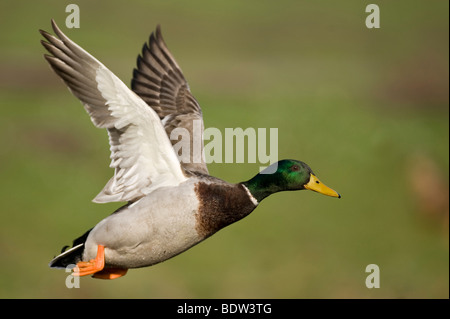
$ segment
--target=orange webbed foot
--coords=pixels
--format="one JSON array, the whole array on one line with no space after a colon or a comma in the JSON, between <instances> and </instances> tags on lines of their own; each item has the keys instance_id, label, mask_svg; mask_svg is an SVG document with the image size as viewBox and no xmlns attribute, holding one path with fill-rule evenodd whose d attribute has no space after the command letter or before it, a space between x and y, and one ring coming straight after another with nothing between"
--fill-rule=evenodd
<instances>
[{"instance_id":1,"label":"orange webbed foot","mask_svg":"<svg viewBox=\"0 0 450 319\"><path fill-rule=\"evenodd\" d=\"M73 270L73 275L76 276L84 276L94 274L103 270L105 265L104 246L102 245L98 245L96 258L91 260L88 262L78 262L76 266Z\"/></svg>"},{"instance_id":2,"label":"orange webbed foot","mask_svg":"<svg viewBox=\"0 0 450 319\"><path fill-rule=\"evenodd\" d=\"M101 271L94 274L93 276L94 278L103 279L115 279L123 276L127 273L128 269L116 268L106 268Z\"/></svg>"}]
</instances>

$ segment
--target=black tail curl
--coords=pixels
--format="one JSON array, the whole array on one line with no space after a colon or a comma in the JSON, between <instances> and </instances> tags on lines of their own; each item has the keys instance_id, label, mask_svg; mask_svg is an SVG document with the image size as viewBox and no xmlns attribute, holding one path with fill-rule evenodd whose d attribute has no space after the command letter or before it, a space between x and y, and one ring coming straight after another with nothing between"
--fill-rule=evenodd
<instances>
[{"instance_id":1,"label":"black tail curl","mask_svg":"<svg viewBox=\"0 0 450 319\"><path fill-rule=\"evenodd\" d=\"M82 260L82 256L84 251L84 244L89 234L92 229L90 229L84 234L78 238L73 241L72 249L66 249L70 246L64 246L60 254L50 261L49 267L54 268L66 268L67 266L74 265L78 262Z\"/></svg>"}]
</instances>

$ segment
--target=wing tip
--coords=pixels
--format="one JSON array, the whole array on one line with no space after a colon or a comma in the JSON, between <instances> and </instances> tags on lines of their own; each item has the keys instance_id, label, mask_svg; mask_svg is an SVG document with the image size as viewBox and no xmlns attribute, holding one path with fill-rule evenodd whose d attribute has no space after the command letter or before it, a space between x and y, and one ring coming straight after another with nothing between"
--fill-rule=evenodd
<instances>
[{"instance_id":1,"label":"wing tip","mask_svg":"<svg viewBox=\"0 0 450 319\"><path fill-rule=\"evenodd\" d=\"M54 19L52 17L51 22L52 28L54 31L54 32L58 34L60 31L61 33L61 31L57 25Z\"/></svg>"},{"instance_id":2,"label":"wing tip","mask_svg":"<svg viewBox=\"0 0 450 319\"><path fill-rule=\"evenodd\" d=\"M158 23L156 26L156 28L154 34L155 39L157 43L163 43L161 44L165 45L165 42L163 38L161 29L161 25ZM153 31L152 34L153 36Z\"/></svg>"}]
</instances>

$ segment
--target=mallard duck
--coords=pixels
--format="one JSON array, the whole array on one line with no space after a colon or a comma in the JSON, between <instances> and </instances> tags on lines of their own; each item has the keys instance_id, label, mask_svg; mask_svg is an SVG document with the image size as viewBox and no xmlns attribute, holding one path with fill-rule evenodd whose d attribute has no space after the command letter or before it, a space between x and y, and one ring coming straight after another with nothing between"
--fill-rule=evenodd
<instances>
[{"instance_id":1,"label":"mallard duck","mask_svg":"<svg viewBox=\"0 0 450 319\"><path fill-rule=\"evenodd\" d=\"M106 129L108 133L112 160L110 166L115 169L114 175L93 201L98 203L117 202L128 202L73 242L73 246L51 260L49 266L53 268L65 268L73 265L73 275L78 276L92 275L96 278L113 279L125 275L128 269L150 266L180 254L225 227L249 215L265 197L277 192L308 189L327 195L340 198L338 193L321 183L308 165L298 160L282 160L270 166L249 180L233 184L209 175L205 160L180 162L169 138L171 131L177 127L186 128L192 134L192 124L194 120L203 122L200 106L191 93L187 82L180 68L165 44L159 25L151 35L138 58L130 89L99 61L67 37L52 20L52 26L56 36L41 30L41 34L48 41L40 41L50 54L43 55L53 70L65 83L73 94L81 101L95 126Z\"/></svg>"}]
</instances>

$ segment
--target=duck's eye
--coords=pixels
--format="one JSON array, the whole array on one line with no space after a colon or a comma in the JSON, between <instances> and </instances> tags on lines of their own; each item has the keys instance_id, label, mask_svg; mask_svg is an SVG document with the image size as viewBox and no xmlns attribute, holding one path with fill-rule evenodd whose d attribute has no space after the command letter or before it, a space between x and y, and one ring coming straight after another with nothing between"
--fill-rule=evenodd
<instances>
[{"instance_id":1,"label":"duck's eye","mask_svg":"<svg viewBox=\"0 0 450 319\"><path fill-rule=\"evenodd\" d=\"M291 168L292 171L299 171L299 169L300 169L298 165L293 165Z\"/></svg>"},{"instance_id":2,"label":"duck's eye","mask_svg":"<svg viewBox=\"0 0 450 319\"><path fill-rule=\"evenodd\" d=\"M316 180L316 183L319 184L320 184L320 182Z\"/></svg>"}]
</instances>

